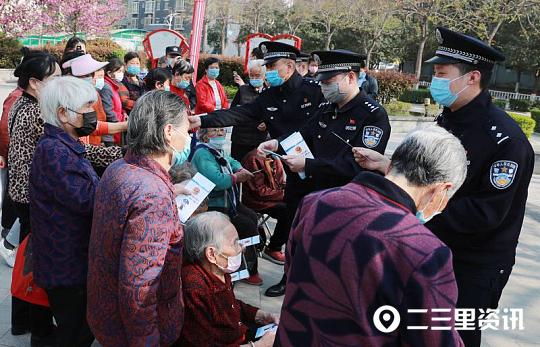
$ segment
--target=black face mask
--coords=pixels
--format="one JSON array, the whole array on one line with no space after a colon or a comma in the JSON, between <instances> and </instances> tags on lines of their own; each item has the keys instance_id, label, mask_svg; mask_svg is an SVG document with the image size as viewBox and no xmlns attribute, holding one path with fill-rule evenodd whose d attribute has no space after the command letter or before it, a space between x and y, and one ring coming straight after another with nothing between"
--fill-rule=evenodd
<instances>
[{"instance_id":1,"label":"black face mask","mask_svg":"<svg viewBox=\"0 0 540 347\"><path fill-rule=\"evenodd\" d=\"M81 113L71 110L71 111L81 115L83 116L83 123L82 127L75 127L75 131L79 137L83 137L92 134L95 130L97 126L97 112L93 111L85 113Z\"/></svg>"}]
</instances>

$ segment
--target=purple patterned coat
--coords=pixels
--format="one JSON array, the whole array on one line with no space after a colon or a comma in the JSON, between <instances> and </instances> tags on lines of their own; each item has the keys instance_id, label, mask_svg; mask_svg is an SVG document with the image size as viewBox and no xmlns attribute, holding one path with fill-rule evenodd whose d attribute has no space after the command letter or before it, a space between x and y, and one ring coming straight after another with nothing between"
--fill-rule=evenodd
<instances>
[{"instance_id":1,"label":"purple patterned coat","mask_svg":"<svg viewBox=\"0 0 540 347\"><path fill-rule=\"evenodd\" d=\"M454 309L457 297L457 289L452 267L451 251L415 218L416 209L414 202L406 192L383 177L369 172L359 174L350 184L343 187L319 192L306 197L298 210L288 244L286 270L288 281L275 346L412 346L416 347L463 346L462 342L456 330L407 330L407 326L453 326L453 322L432 321L432 318L452 317L453 313L431 313L431 308ZM375 328L373 318L375 311L383 305L394 306L401 318L401 323L394 332L383 333ZM427 314L408 314L407 309L429 309Z\"/></svg>"},{"instance_id":2,"label":"purple patterned coat","mask_svg":"<svg viewBox=\"0 0 540 347\"><path fill-rule=\"evenodd\" d=\"M181 283L182 241L183 233L177 212L172 183L166 170L155 161L147 157L139 157L128 153L125 158L115 162L105 172L96 191L94 212L89 253L88 298L88 322L96 338L104 347L169 346L179 338L183 322L184 313Z\"/></svg>"}]
</instances>

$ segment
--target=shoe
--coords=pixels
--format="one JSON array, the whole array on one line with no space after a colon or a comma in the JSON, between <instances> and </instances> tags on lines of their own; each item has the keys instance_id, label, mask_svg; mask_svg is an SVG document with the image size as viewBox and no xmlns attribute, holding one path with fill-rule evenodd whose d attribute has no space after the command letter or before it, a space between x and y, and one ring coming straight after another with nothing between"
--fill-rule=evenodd
<instances>
[{"instance_id":1,"label":"shoe","mask_svg":"<svg viewBox=\"0 0 540 347\"><path fill-rule=\"evenodd\" d=\"M285 256L284 252L280 251L272 251L267 248L263 251L262 257L267 260L268 260L273 263L279 265L284 265L285 261Z\"/></svg>"},{"instance_id":2,"label":"shoe","mask_svg":"<svg viewBox=\"0 0 540 347\"><path fill-rule=\"evenodd\" d=\"M14 266L16 253L16 249L12 250L8 250L4 245L3 238L0 242L0 255L5 261L9 267L13 268Z\"/></svg>"},{"instance_id":3,"label":"shoe","mask_svg":"<svg viewBox=\"0 0 540 347\"><path fill-rule=\"evenodd\" d=\"M244 279L243 282L249 284L249 285L260 286L263 284L263 280L262 279L258 273L254 273L256 274L251 275L247 278Z\"/></svg>"},{"instance_id":4,"label":"shoe","mask_svg":"<svg viewBox=\"0 0 540 347\"><path fill-rule=\"evenodd\" d=\"M265 296L272 297L277 297L282 296L285 294L286 286L285 282L281 281L281 282L268 288L265 292Z\"/></svg>"},{"instance_id":5,"label":"shoe","mask_svg":"<svg viewBox=\"0 0 540 347\"><path fill-rule=\"evenodd\" d=\"M43 337L37 336L33 334L32 333L31 340L31 347L55 347L57 346L56 341L56 336L55 334L51 334L47 336Z\"/></svg>"},{"instance_id":6,"label":"shoe","mask_svg":"<svg viewBox=\"0 0 540 347\"><path fill-rule=\"evenodd\" d=\"M25 327L14 327L12 326L11 330L11 334L14 336L19 336L24 335L30 332L29 328Z\"/></svg>"}]
</instances>

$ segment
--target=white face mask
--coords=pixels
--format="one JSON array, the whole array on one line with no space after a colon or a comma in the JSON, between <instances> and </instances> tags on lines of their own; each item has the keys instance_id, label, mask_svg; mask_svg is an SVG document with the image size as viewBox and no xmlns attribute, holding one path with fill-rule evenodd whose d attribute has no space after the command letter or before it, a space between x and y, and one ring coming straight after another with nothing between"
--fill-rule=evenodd
<instances>
[{"instance_id":1,"label":"white face mask","mask_svg":"<svg viewBox=\"0 0 540 347\"><path fill-rule=\"evenodd\" d=\"M118 73L115 73L114 75L114 79L118 82L122 82L122 81L124 77L124 73L122 72Z\"/></svg>"},{"instance_id":2,"label":"white face mask","mask_svg":"<svg viewBox=\"0 0 540 347\"><path fill-rule=\"evenodd\" d=\"M219 269L226 273L233 273L237 271L240 267L242 262L242 251L235 256L231 257L228 257L220 253L217 255L220 255L226 259L228 264L226 268L221 267L220 265L216 263Z\"/></svg>"}]
</instances>

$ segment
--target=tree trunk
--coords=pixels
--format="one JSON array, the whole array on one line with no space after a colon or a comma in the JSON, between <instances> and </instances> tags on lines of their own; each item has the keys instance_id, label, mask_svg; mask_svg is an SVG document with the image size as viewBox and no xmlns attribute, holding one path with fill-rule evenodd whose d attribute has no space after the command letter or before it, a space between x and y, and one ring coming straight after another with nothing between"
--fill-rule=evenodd
<instances>
[{"instance_id":1,"label":"tree trunk","mask_svg":"<svg viewBox=\"0 0 540 347\"><path fill-rule=\"evenodd\" d=\"M420 79L423 60L423 54L428 37L427 33L428 31L428 19L426 16L422 24L422 37L417 51L417 55L415 69L415 75L417 79Z\"/></svg>"},{"instance_id":2,"label":"tree trunk","mask_svg":"<svg viewBox=\"0 0 540 347\"><path fill-rule=\"evenodd\" d=\"M208 53L208 21L205 21L203 29L203 52Z\"/></svg>"},{"instance_id":3,"label":"tree trunk","mask_svg":"<svg viewBox=\"0 0 540 347\"><path fill-rule=\"evenodd\" d=\"M487 44L490 45L492 44L492 42L501 26L503 24L503 20L500 20L493 29L488 36L487 40Z\"/></svg>"},{"instance_id":4,"label":"tree trunk","mask_svg":"<svg viewBox=\"0 0 540 347\"><path fill-rule=\"evenodd\" d=\"M533 88L533 93L537 95L538 95L538 90L540 86L540 69L538 69L535 74L535 80Z\"/></svg>"},{"instance_id":5,"label":"tree trunk","mask_svg":"<svg viewBox=\"0 0 540 347\"><path fill-rule=\"evenodd\" d=\"M330 46L334 32L335 32L334 30L330 30L329 32L327 29L327 36L325 44L325 50L330 50Z\"/></svg>"},{"instance_id":6,"label":"tree trunk","mask_svg":"<svg viewBox=\"0 0 540 347\"><path fill-rule=\"evenodd\" d=\"M517 70L517 77L515 87L515 93L519 93L520 81L522 73L521 70Z\"/></svg>"},{"instance_id":7,"label":"tree trunk","mask_svg":"<svg viewBox=\"0 0 540 347\"><path fill-rule=\"evenodd\" d=\"M224 56L226 47L227 39L227 20L228 19L224 18L222 23L221 30L221 39L220 46L221 44L220 50L222 56L223 54Z\"/></svg>"}]
</instances>

